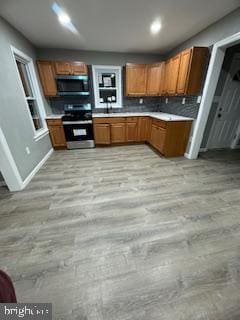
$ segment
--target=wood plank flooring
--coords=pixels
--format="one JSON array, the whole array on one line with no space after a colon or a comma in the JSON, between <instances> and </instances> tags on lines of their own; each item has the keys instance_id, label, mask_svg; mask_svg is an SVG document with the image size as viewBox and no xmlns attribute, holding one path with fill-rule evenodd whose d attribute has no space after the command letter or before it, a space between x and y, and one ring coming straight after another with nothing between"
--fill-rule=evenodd
<instances>
[{"instance_id":1,"label":"wood plank flooring","mask_svg":"<svg viewBox=\"0 0 240 320\"><path fill-rule=\"evenodd\" d=\"M6 270L13 278L19 302L53 302L54 319L103 320L240 320L240 151L226 152L220 151L202 154L197 161L190 161L183 158L173 159L162 158L145 145L119 147L55 152L25 190L18 193L0 192L0 268Z\"/></svg>"}]
</instances>

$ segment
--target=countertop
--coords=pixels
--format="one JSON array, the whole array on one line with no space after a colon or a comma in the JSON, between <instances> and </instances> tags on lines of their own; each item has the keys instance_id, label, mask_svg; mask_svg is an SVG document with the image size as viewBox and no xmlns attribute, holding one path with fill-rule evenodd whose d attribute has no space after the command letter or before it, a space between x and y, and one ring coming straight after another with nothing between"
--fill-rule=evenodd
<instances>
[{"instance_id":1,"label":"countertop","mask_svg":"<svg viewBox=\"0 0 240 320\"><path fill-rule=\"evenodd\" d=\"M112 113L108 114L102 113L93 113L93 118L104 117L126 117L131 116L129 117L140 116L149 116L156 119L167 121L193 121L194 119L192 118L180 116L172 114L165 113L159 112L126 112L124 113Z\"/></svg>"},{"instance_id":2,"label":"countertop","mask_svg":"<svg viewBox=\"0 0 240 320\"><path fill-rule=\"evenodd\" d=\"M93 118L97 118L102 117L106 118L107 117L125 117L144 116L148 116L157 119L167 121L193 121L194 119L192 118L180 116L172 114L165 113L159 112L125 112L121 113L112 113L108 114L104 113L93 113ZM47 114L46 119L62 119L60 118L64 115L62 114L54 114L50 115L48 115Z\"/></svg>"}]
</instances>

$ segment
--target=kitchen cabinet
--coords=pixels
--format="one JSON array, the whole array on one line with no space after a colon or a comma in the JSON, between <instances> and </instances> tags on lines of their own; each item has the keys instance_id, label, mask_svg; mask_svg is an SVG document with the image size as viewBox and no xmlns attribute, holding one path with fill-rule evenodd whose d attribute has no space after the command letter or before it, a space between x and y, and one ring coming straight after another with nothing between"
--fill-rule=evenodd
<instances>
[{"instance_id":1,"label":"kitchen cabinet","mask_svg":"<svg viewBox=\"0 0 240 320\"><path fill-rule=\"evenodd\" d=\"M111 143L124 143L126 140L126 127L125 123L120 123L120 122L118 123L112 123L111 126Z\"/></svg>"},{"instance_id":2,"label":"kitchen cabinet","mask_svg":"<svg viewBox=\"0 0 240 320\"><path fill-rule=\"evenodd\" d=\"M103 117L95 118L93 121L95 140L96 145L102 145L117 144L139 142L149 142L150 145L166 157L184 156L191 128L192 121L166 121L153 118L150 116L136 116L134 117Z\"/></svg>"},{"instance_id":3,"label":"kitchen cabinet","mask_svg":"<svg viewBox=\"0 0 240 320\"><path fill-rule=\"evenodd\" d=\"M134 118L127 118L126 129L126 142L136 142L138 139L138 121L137 117L132 117Z\"/></svg>"},{"instance_id":4,"label":"kitchen cabinet","mask_svg":"<svg viewBox=\"0 0 240 320\"><path fill-rule=\"evenodd\" d=\"M61 119L46 119L47 123L51 140L54 149L65 149L66 147L66 141L63 127Z\"/></svg>"},{"instance_id":5,"label":"kitchen cabinet","mask_svg":"<svg viewBox=\"0 0 240 320\"><path fill-rule=\"evenodd\" d=\"M95 124L94 127L94 134L95 144L109 145L111 143L110 132L110 124Z\"/></svg>"},{"instance_id":6,"label":"kitchen cabinet","mask_svg":"<svg viewBox=\"0 0 240 320\"><path fill-rule=\"evenodd\" d=\"M171 75L170 74L171 60L167 60L165 63L165 70L164 74L162 87L161 94L162 95L166 95L168 90L168 87Z\"/></svg>"},{"instance_id":7,"label":"kitchen cabinet","mask_svg":"<svg viewBox=\"0 0 240 320\"><path fill-rule=\"evenodd\" d=\"M180 59L181 55L179 54L172 58L171 58L169 67L168 71L169 73L167 77L167 93L170 95L175 95L176 93L178 77L178 73L180 64Z\"/></svg>"},{"instance_id":8,"label":"kitchen cabinet","mask_svg":"<svg viewBox=\"0 0 240 320\"><path fill-rule=\"evenodd\" d=\"M75 61L71 63L72 73L74 75L87 75L88 71L87 69L87 65L82 62Z\"/></svg>"},{"instance_id":9,"label":"kitchen cabinet","mask_svg":"<svg viewBox=\"0 0 240 320\"><path fill-rule=\"evenodd\" d=\"M152 124L151 133L150 144L162 154L167 157L183 156L185 152L190 132L192 121L165 121L153 120Z\"/></svg>"},{"instance_id":10,"label":"kitchen cabinet","mask_svg":"<svg viewBox=\"0 0 240 320\"><path fill-rule=\"evenodd\" d=\"M204 47L194 47L189 49L184 50L180 55L180 61L178 77L177 84L177 94L193 95L198 93L200 90L206 62L208 49Z\"/></svg>"},{"instance_id":11,"label":"kitchen cabinet","mask_svg":"<svg viewBox=\"0 0 240 320\"><path fill-rule=\"evenodd\" d=\"M147 64L126 64L126 96L146 96L169 95L195 95L200 91L207 58L208 47L193 47L180 52L180 53L164 62L146 65Z\"/></svg>"},{"instance_id":12,"label":"kitchen cabinet","mask_svg":"<svg viewBox=\"0 0 240 320\"><path fill-rule=\"evenodd\" d=\"M52 61L37 61L37 64L40 78L44 95L49 97L53 97L57 95L57 90L55 78L55 74L54 67Z\"/></svg>"},{"instance_id":13,"label":"kitchen cabinet","mask_svg":"<svg viewBox=\"0 0 240 320\"><path fill-rule=\"evenodd\" d=\"M129 96L144 96L146 95L147 77L147 65L143 64L127 64L126 67L126 95Z\"/></svg>"},{"instance_id":14,"label":"kitchen cabinet","mask_svg":"<svg viewBox=\"0 0 240 320\"><path fill-rule=\"evenodd\" d=\"M140 142L144 142L149 141L150 135L151 118L149 117L139 117L138 124L138 141Z\"/></svg>"},{"instance_id":15,"label":"kitchen cabinet","mask_svg":"<svg viewBox=\"0 0 240 320\"><path fill-rule=\"evenodd\" d=\"M164 64L165 63L155 63L157 64L152 64L147 66L147 95L152 96L158 96L162 90L161 88L163 80Z\"/></svg>"},{"instance_id":16,"label":"kitchen cabinet","mask_svg":"<svg viewBox=\"0 0 240 320\"><path fill-rule=\"evenodd\" d=\"M87 66L83 62L75 61L55 61L55 67L57 76L58 75L82 75L87 74Z\"/></svg>"}]
</instances>

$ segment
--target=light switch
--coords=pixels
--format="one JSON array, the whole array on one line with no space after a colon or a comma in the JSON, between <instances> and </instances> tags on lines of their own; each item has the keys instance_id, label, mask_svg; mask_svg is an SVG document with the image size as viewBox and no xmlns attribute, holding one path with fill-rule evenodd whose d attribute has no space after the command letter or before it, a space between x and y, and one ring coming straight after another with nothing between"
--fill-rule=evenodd
<instances>
[{"instance_id":1,"label":"light switch","mask_svg":"<svg viewBox=\"0 0 240 320\"><path fill-rule=\"evenodd\" d=\"M139 100L139 104L143 104L143 99L141 97Z\"/></svg>"},{"instance_id":2,"label":"light switch","mask_svg":"<svg viewBox=\"0 0 240 320\"><path fill-rule=\"evenodd\" d=\"M200 104L201 102L201 100L202 96L198 96L197 99L197 103Z\"/></svg>"},{"instance_id":3,"label":"light switch","mask_svg":"<svg viewBox=\"0 0 240 320\"><path fill-rule=\"evenodd\" d=\"M168 98L165 98L165 103L168 104Z\"/></svg>"},{"instance_id":4,"label":"light switch","mask_svg":"<svg viewBox=\"0 0 240 320\"><path fill-rule=\"evenodd\" d=\"M185 104L186 100L185 96L182 100L182 104Z\"/></svg>"}]
</instances>

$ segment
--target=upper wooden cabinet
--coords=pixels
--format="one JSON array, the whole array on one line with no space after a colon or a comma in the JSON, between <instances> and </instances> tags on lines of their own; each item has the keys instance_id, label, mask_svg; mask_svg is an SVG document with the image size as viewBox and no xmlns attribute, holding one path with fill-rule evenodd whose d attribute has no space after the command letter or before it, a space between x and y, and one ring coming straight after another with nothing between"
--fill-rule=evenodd
<instances>
[{"instance_id":1,"label":"upper wooden cabinet","mask_svg":"<svg viewBox=\"0 0 240 320\"><path fill-rule=\"evenodd\" d=\"M176 94L183 94L192 95L197 94L200 90L205 67L208 49L204 47L194 47L189 49L182 51L181 53L179 71L178 76L177 87Z\"/></svg>"},{"instance_id":2,"label":"upper wooden cabinet","mask_svg":"<svg viewBox=\"0 0 240 320\"><path fill-rule=\"evenodd\" d=\"M148 65L138 64L126 64L126 96L145 96L168 95L193 95L198 93L201 88L202 78L204 73L206 60L207 56L208 48L204 47L193 47L182 52L171 58L165 62L157 63Z\"/></svg>"},{"instance_id":3,"label":"upper wooden cabinet","mask_svg":"<svg viewBox=\"0 0 240 320\"><path fill-rule=\"evenodd\" d=\"M159 95L162 91L162 85L164 73L164 62L162 63L160 63L148 65L147 70L147 95L151 96L155 96Z\"/></svg>"},{"instance_id":4,"label":"upper wooden cabinet","mask_svg":"<svg viewBox=\"0 0 240 320\"><path fill-rule=\"evenodd\" d=\"M45 96L49 96L49 97L58 95L57 94L57 89L56 85L54 68L53 63L50 61L37 61L37 64L40 78L42 85L43 91Z\"/></svg>"},{"instance_id":5,"label":"upper wooden cabinet","mask_svg":"<svg viewBox=\"0 0 240 320\"><path fill-rule=\"evenodd\" d=\"M144 96L146 95L147 77L147 65L143 64L127 64L126 67L126 95L129 96Z\"/></svg>"},{"instance_id":6,"label":"upper wooden cabinet","mask_svg":"<svg viewBox=\"0 0 240 320\"><path fill-rule=\"evenodd\" d=\"M72 70L72 74L75 75L79 75L83 74L83 75L88 73L87 66L87 65L82 62L75 61L71 63Z\"/></svg>"},{"instance_id":7,"label":"upper wooden cabinet","mask_svg":"<svg viewBox=\"0 0 240 320\"><path fill-rule=\"evenodd\" d=\"M171 58L169 67L168 72L169 72L167 84L167 93L170 95L174 95L176 92L178 77L179 68L180 64L180 59L181 55L179 54L172 58Z\"/></svg>"},{"instance_id":8,"label":"upper wooden cabinet","mask_svg":"<svg viewBox=\"0 0 240 320\"><path fill-rule=\"evenodd\" d=\"M72 70L71 71L71 66L70 62L61 61L57 61L56 60L55 65L56 74L61 75L70 75Z\"/></svg>"},{"instance_id":9,"label":"upper wooden cabinet","mask_svg":"<svg viewBox=\"0 0 240 320\"><path fill-rule=\"evenodd\" d=\"M75 61L55 61L55 67L57 76L58 75L78 75L87 74L87 66L83 62Z\"/></svg>"}]
</instances>

